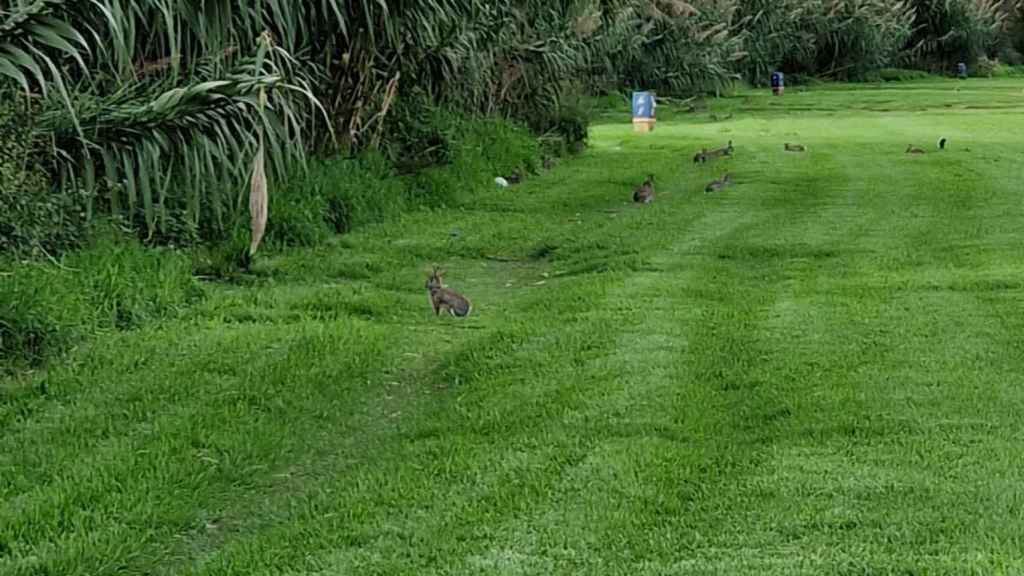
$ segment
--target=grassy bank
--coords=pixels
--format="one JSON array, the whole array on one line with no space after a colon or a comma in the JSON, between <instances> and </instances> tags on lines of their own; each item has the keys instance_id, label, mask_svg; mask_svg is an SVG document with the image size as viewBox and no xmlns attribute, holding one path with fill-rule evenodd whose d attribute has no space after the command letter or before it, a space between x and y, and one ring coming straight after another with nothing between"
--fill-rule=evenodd
<instances>
[{"instance_id":1,"label":"grassy bank","mask_svg":"<svg viewBox=\"0 0 1024 576\"><path fill-rule=\"evenodd\" d=\"M776 574L1017 573L1024 569L1020 484L1024 271L1020 264L1024 207L1019 200L1023 82L937 81L816 88L776 97L747 91L696 114L659 109L662 120L653 135L633 135L625 111L603 117L584 156L521 185L480 194L475 200L368 225L319 247L286 250L259 262L245 282L206 285L206 297L164 321L97 336L45 370L0 380L0 572L7 574ZM474 315L465 321L433 317L422 282L433 262L448 269L446 281L474 301ZM732 139L736 158L698 169L689 162L694 152ZM627 202L631 189L649 172L657 176L657 201L644 209ZM738 184L719 195L703 195L703 185L728 170ZM805 154L784 154L786 141L807 145ZM929 150L923 157L902 154L910 142ZM939 137L949 138L949 150L934 150Z\"/></svg>"}]
</instances>

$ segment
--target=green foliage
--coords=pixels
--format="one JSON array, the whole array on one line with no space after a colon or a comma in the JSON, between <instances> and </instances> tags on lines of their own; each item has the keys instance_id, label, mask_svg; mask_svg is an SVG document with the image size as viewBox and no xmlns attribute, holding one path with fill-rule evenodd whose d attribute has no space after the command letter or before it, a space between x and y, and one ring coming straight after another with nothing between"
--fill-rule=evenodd
<instances>
[{"instance_id":1,"label":"green foliage","mask_svg":"<svg viewBox=\"0 0 1024 576\"><path fill-rule=\"evenodd\" d=\"M190 231L206 226L223 232L244 205L236 193L243 189L261 132L266 138L271 174L285 174L288 165L305 158L310 130L320 113L309 82L317 67L298 62L291 54L309 47L303 32L310 22L338 25L335 2L278 4L266 11L252 2L195 3L111 0L91 2L21 1L0 13L0 77L9 86L32 94L39 107L33 128L38 138L53 143L51 175L64 191L82 189L98 195L99 209L141 226L143 238L190 237ZM262 110L258 102L265 94L268 106Z\"/></svg>"},{"instance_id":2,"label":"green foliage","mask_svg":"<svg viewBox=\"0 0 1024 576\"><path fill-rule=\"evenodd\" d=\"M734 66L746 56L743 46L743 31L732 22L738 10L736 0L695 0L689 3L678 0L651 1L608 2L615 8L603 11L600 25L596 30L594 38L588 38L588 44L594 48L592 68L607 82L615 82L610 87L628 86L643 89L655 89L665 93L688 94L719 91L735 77Z\"/></svg>"},{"instance_id":3,"label":"green foliage","mask_svg":"<svg viewBox=\"0 0 1024 576\"><path fill-rule=\"evenodd\" d=\"M992 67L990 77L1000 78L1019 77L1024 76L1024 65L1009 65L997 62Z\"/></svg>"},{"instance_id":4,"label":"green foliage","mask_svg":"<svg viewBox=\"0 0 1024 576\"><path fill-rule=\"evenodd\" d=\"M30 112L21 109L18 101L12 94L0 91L0 208L0 253L11 252L25 255L43 253L54 255L79 244L85 235L89 196L77 188L72 187L61 191L55 189L39 158L45 156L31 129Z\"/></svg>"},{"instance_id":5,"label":"green foliage","mask_svg":"<svg viewBox=\"0 0 1024 576\"><path fill-rule=\"evenodd\" d=\"M755 84L766 85L772 72L781 69L790 74L811 69L816 56L817 26L813 25L816 3L803 0L739 0L739 6L747 18L742 24L746 32L744 46L747 56L740 64L745 76Z\"/></svg>"},{"instance_id":6,"label":"green foliage","mask_svg":"<svg viewBox=\"0 0 1024 576\"><path fill-rule=\"evenodd\" d=\"M355 159L331 159L317 162L311 165L305 185L315 190L327 203L327 223L337 234L347 233L357 226L379 222L395 217L408 205L406 194L405 181L397 176L390 162L378 153L367 153Z\"/></svg>"},{"instance_id":7,"label":"green foliage","mask_svg":"<svg viewBox=\"0 0 1024 576\"><path fill-rule=\"evenodd\" d=\"M167 249L147 249L135 241L124 239L120 233L107 232L101 234L89 249L71 255L64 261L67 267L74 271L75 288L83 294L84 301L94 318L93 323L100 328L111 327L121 329L135 328L163 317L201 294L191 274L191 262L186 256Z\"/></svg>"},{"instance_id":8,"label":"green foliage","mask_svg":"<svg viewBox=\"0 0 1024 576\"><path fill-rule=\"evenodd\" d=\"M517 120L570 151L585 144L587 116L578 103L580 95L635 88L684 95L727 91L740 74L762 83L773 69L811 76L861 79L896 63L913 30L911 57L943 67L962 57L973 61L994 47L1006 15L995 0L591 0L496 2L482 0L273 2L268 5L241 0L215 2L18 0L0 14L0 89L28 92L38 104L30 142L48 141L46 169L62 192L43 202L40 172L32 168L20 184L36 191L19 196L40 211L17 216L18 235L39 237L38 222L75 216L83 194L96 196L96 215L118 214L151 243L193 244L199 239L227 238L245 211L246 182L261 134L266 138L271 187L284 189L272 208L283 212L276 233L285 244L315 241L312 214L324 206L299 207L300 195L289 181L311 153L350 156L379 150L397 160L402 174L456 163L452 136L438 131L434 109ZM451 202L460 187L449 172L420 177L414 195L429 202ZM66 240L29 240L41 246ZM82 229L70 221L61 230Z\"/></svg>"},{"instance_id":9,"label":"green foliage","mask_svg":"<svg viewBox=\"0 0 1024 576\"><path fill-rule=\"evenodd\" d=\"M913 0L916 9L910 57L921 67L952 74L957 62L966 62L971 68L995 47L999 39L1000 32L1007 19L1007 13L1002 10L1002 0Z\"/></svg>"},{"instance_id":10,"label":"green foliage","mask_svg":"<svg viewBox=\"0 0 1024 576\"><path fill-rule=\"evenodd\" d=\"M240 218L228 229L228 233L216 242L208 242L196 249L193 253L193 273L200 278L222 280L234 280L244 271L248 270L251 264L251 259L248 251L250 246L248 225Z\"/></svg>"},{"instance_id":11,"label":"green foliage","mask_svg":"<svg viewBox=\"0 0 1024 576\"><path fill-rule=\"evenodd\" d=\"M448 152L448 164L429 167L410 178L408 194L413 203L433 207L453 206L461 202L472 202L475 196L494 189L494 177L534 171L540 166L540 146L527 130L507 121L499 119L472 119L448 112L438 111L436 118L438 131Z\"/></svg>"},{"instance_id":12,"label":"green foliage","mask_svg":"<svg viewBox=\"0 0 1024 576\"><path fill-rule=\"evenodd\" d=\"M817 70L824 75L858 79L895 61L912 34L914 11L907 2L886 0L833 1L822 6L829 11L822 16L818 34L818 49L816 59Z\"/></svg>"},{"instance_id":13,"label":"green foliage","mask_svg":"<svg viewBox=\"0 0 1024 576\"><path fill-rule=\"evenodd\" d=\"M326 220L328 216L328 200L314 186L310 187L300 171L295 171L275 188L269 199L269 215L265 241L269 246L314 246L322 243L331 232Z\"/></svg>"},{"instance_id":14,"label":"green foliage","mask_svg":"<svg viewBox=\"0 0 1024 576\"><path fill-rule=\"evenodd\" d=\"M894 62L910 37L914 12L907 3L882 0L740 0L745 18L742 24L746 31L746 50L750 54L743 65L748 78L757 83L765 83L773 70L780 69L789 73L801 73L855 79L864 77Z\"/></svg>"},{"instance_id":15,"label":"green foliage","mask_svg":"<svg viewBox=\"0 0 1024 576\"><path fill-rule=\"evenodd\" d=\"M589 136L589 126L591 118L591 112L585 99L579 93L565 97L556 108L537 115L531 120L530 125L535 132L542 134L541 142L547 143L547 151L559 156L582 151L586 144ZM550 145L557 142L555 146Z\"/></svg>"},{"instance_id":16,"label":"green foliage","mask_svg":"<svg viewBox=\"0 0 1024 576\"><path fill-rule=\"evenodd\" d=\"M191 274L191 263L185 255L171 250L145 248L135 240L109 230L100 233L94 243L85 249L68 254L57 264L0 260L0 359L11 365L37 365L80 337L103 330L136 328L168 316L200 296L201 292Z\"/></svg>"},{"instance_id":17,"label":"green foliage","mask_svg":"<svg viewBox=\"0 0 1024 576\"><path fill-rule=\"evenodd\" d=\"M930 74L924 71L898 68L883 68L878 74L880 79L887 82L906 81L921 80L929 78Z\"/></svg>"},{"instance_id":18,"label":"green foliage","mask_svg":"<svg viewBox=\"0 0 1024 576\"><path fill-rule=\"evenodd\" d=\"M224 238L245 210L244 187L261 132L267 138L271 187L289 178L311 149L331 149L336 134L343 154L381 147L385 122L405 96L420 93L431 104L480 114L526 118L557 118L563 81L585 77L589 53L574 27L578 13L592 2L571 2L556 6L536 0L522 7L482 2L347 3L335 0L273 4L272 8L239 0L200 4L113 0L72 3L48 0L18 3L0 15L0 76L22 91L33 93L41 104L35 131L55 146L54 174L64 187L97 193L99 212L119 215L140 229L140 237L151 242L193 243L197 238ZM302 218L293 203L279 202L275 207L287 212L281 223ZM267 95L265 112L258 104Z\"/></svg>"},{"instance_id":19,"label":"green foliage","mask_svg":"<svg viewBox=\"0 0 1024 576\"><path fill-rule=\"evenodd\" d=\"M412 122L407 118L405 137L391 139L392 147L405 143L412 148L404 153L412 174L400 175L391 159L379 153L367 152L355 158L336 157L312 160L304 170L296 170L283 180L270 195L270 213L266 239L270 246L315 246L324 243L332 233L344 234L356 227L391 219L405 211L419 207L438 208L473 202L477 195L493 191L495 176L536 172L540 166L540 144L528 130L514 122L495 118L475 119L435 106ZM211 244L198 251L195 265L197 275L230 280L249 265L245 255L247 232L244 220L239 220L225 241Z\"/></svg>"},{"instance_id":20,"label":"green foliage","mask_svg":"<svg viewBox=\"0 0 1024 576\"><path fill-rule=\"evenodd\" d=\"M1002 41L1007 57L1001 56L1002 59L1013 65L1020 65L1024 64L1024 1L1018 0L1015 4L1008 6L1006 12L1009 17L1009 21L1006 27Z\"/></svg>"},{"instance_id":21,"label":"green foliage","mask_svg":"<svg viewBox=\"0 0 1024 576\"><path fill-rule=\"evenodd\" d=\"M14 276L13 266L0 263L0 373L4 372L5 367L36 366L42 363L52 349L60 347L62 334L55 320L45 311L42 299L51 287L42 281L26 281L28 272L22 269L17 280Z\"/></svg>"}]
</instances>

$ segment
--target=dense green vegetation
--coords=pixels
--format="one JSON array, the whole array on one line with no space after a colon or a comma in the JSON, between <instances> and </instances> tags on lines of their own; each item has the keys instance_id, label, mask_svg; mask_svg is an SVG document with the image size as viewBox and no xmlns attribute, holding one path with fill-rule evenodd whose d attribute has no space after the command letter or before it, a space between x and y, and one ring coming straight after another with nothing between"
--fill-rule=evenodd
<instances>
[{"instance_id":1,"label":"dense green vegetation","mask_svg":"<svg viewBox=\"0 0 1024 576\"><path fill-rule=\"evenodd\" d=\"M310 247L278 250L231 283L206 283L199 301L187 265L136 247L106 248L14 278L38 299L41 319L57 309L71 325L96 327L93 336L44 369L0 379L0 573L7 575L228 574L1016 574L1023 570L1019 464L1024 283L1020 263L1024 206L1020 201L1022 80L925 81L796 88L782 98L743 90L697 113L663 106L655 133L636 136L623 103L597 115L587 152L518 186L479 188L432 210L400 211ZM447 282L474 300L474 315L464 321L433 316L422 283L432 262L448 268ZM689 163L695 149L736 142L736 157L701 168ZM657 200L645 208L628 202L633 187L650 171L657 177ZM310 186L327 186L338 170L372 170L372 165L330 164L310 168ZM738 184L718 195L704 195L704 184L729 170ZM412 174L396 176L395 198L425 184ZM480 172L509 168L494 159L465 157ZM809 152L785 154L783 142L802 142ZM928 150L922 157L902 153L910 142Z\"/></svg>"},{"instance_id":2,"label":"dense green vegetation","mask_svg":"<svg viewBox=\"0 0 1024 576\"><path fill-rule=\"evenodd\" d=\"M449 113L517 120L550 143L552 150L577 148L586 135L585 97L642 87L681 97L719 92L744 79L762 85L771 71L782 68L794 78L871 79L881 68L906 65L950 73L955 62L966 61L977 71L996 71L996 57L1011 65L1020 64L1020 5L992 0L586 0L493 2L481 0L261 2L243 1L11 0L0 11L0 130L0 162L31 149L34 161L0 199L20 202L18 211L0 215L0 250L52 254L87 238L89 224L115 215L148 244L230 243L246 215L245 184L264 137L272 187L284 195L309 158L348 158L368 152L386 158L402 174L445 163L448 139L429 137L446 130ZM438 198L423 198L427 204L444 204L447 190Z\"/></svg>"}]
</instances>

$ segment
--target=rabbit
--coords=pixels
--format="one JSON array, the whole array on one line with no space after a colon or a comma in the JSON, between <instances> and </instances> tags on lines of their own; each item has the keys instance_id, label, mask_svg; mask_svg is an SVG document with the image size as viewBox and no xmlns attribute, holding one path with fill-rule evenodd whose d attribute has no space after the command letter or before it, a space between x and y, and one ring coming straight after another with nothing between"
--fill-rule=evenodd
<instances>
[{"instance_id":1,"label":"rabbit","mask_svg":"<svg viewBox=\"0 0 1024 576\"><path fill-rule=\"evenodd\" d=\"M654 175L649 175L642 185L636 188L633 193L633 201L638 203L649 204L654 200Z\"/></svg>"},{"instance_id":2,"label":"rabbit","mask_svg":"<svg viewBox=\"0 0 1024 576\"><path fill-rule=\"evenodd\" d=\"M943 137L939 139L938 143L938 147L941 151L946 149L947 141L948 143L947 138Z\"/></svg>"},{"instance_id":3,"label":"rabbit","mask_svg":"<svg viewBox=\"0 0 1024 576\"><path fill-rule=\"evenodd\" d=\"M908 145L906 152L908 154L925 154L924 150L918 147L916 147L912 145Z\"/></svg>"},{"instance_id":4,"label":"rabbit","mask_svg":"<svg viewBox=\"0 0 1024 576\"><path fill-rule=\"evenodd\" d=\"M705 193L718 192L729 186L733 184L730 174L726 173L723 177L708 184L705 189Z\"/></svg>"},{"instance_id":5,"label":"rabbit","mask_svg":"<svg viewBox=\"0 0 1024 576\"><path fill-rule=\"evenodd\" d=\"M785 143L784 146L785 150L791 152L806 152L806 147L801 144L797 144Z\"/></svg>"},{"instance_id":6,"label":"rabbit","mask_svg":"<svg viewBox=\"0 0 1024 576\"><path fill-rule=\"evenodd\" d=\"M429 293L431 304L437 316L443 311L453 316L460 317L465 317L470 314L472 307L470 301L460 294L450 289L444 287L442 277L443 272L435 266L428 279L425 286Z\"/></svg>"},{"instance_id":7,"label":"rabbit","mask_svg":"<svg viewBox=\"0 0 1024 576\"><path fill-rule=\"evenodd\" d=\"M717 158L726 156L731 157L734 151L734 147L731 139L726 147L703 153L708 160L712 160Z\"/></svg>"}]
</instances>

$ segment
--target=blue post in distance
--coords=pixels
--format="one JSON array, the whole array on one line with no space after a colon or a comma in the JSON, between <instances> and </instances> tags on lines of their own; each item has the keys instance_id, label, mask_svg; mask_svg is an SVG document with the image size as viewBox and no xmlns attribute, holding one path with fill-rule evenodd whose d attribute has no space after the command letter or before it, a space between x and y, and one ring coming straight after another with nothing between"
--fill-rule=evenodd
<instances>
[{"instance_id":1,"label":"blue post in distance","mask_svg":"<svg viewBox=\"0 0 1024 576\"><path fill-rule=\"evenodd\" d=\"M648 132L654 130L656 101L653 93L645 91L636 91L632 93L632 118L635 132Z\"/></svg>"}]
</instances>

